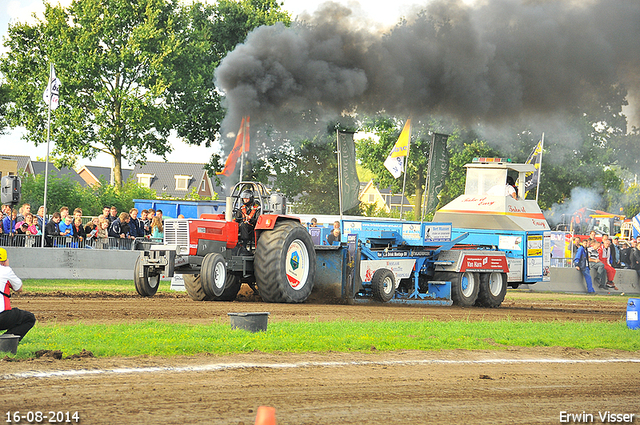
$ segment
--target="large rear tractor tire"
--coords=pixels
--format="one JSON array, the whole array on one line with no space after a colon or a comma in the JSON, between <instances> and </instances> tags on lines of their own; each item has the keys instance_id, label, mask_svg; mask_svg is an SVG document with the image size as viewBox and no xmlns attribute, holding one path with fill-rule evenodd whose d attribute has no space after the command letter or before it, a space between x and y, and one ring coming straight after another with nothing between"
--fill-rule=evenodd
<instances>
[{"instance_id":1,"label":"large rear tractor tire","mask_svg":"<svg viewBox=\"0 0 640 425\"><path fill-rule=\"evenodd\" d=\"M272 230L263 232L258 239L254 260L254 271L257 285L261 298L266 302L289 303L300 303L306 301L313 288L316 265L316 259L313 241L305 227L298 222L292 221L279 221Z\"/></svg>"},{"instance_id":2,"label":"large rear tractor tire","mask_svg":"<svg viewBox=\"0 0 640 425\"><path fill-rule=\"evenodd\" d=\"M449 275L449 279L451 282L451 292L453 303L456 305L468 307L469 306L473 306L477 299L480 285L478 273L468 272L462 273L453 273Z\"/></svg>"},{"instance_id":3,"label":"large rear tractor tire","mask_svg":"<svg viewBox=\"0 0 640 425\"><path fill-rule=\"evenodd\" d=\"M381 302L387 302L391 300L395 293L395 278L393 272L387 269L377 269L371 280L372 291L374 299Z\"/></svg>"},{"instance_id":4,"label":"large rear tractor tire","mask_svg":"<svg viewBox=\"0 0 640 425\"><path fill-rule=\"evenodd\" d=\"M156 294L160 280L160 274L149 274L149 268L144 268L140 257L137 258L134 268L134 281L137 293L144 297L150 297Z\"/></svg>"},{"instance_id":5,"label":"large rear tractor tire","mask_svg":"<svg viewBox=\"0 0 640 425\"><path fill-rule=\"evenodd\" d=\"M202 287L202 282L200 274L184 274L183 276L185 288L190 298L195 301L209 301L213 299L212 297L208 297L205 293Z\"/></svg>"},{"instance_id":6,"label":"large rear tractor tire","mask_svg":"<svg viewBox=\"0 0 640 425\"><path fill-rule=\"evenodd\" d=\"M483 307L495 308L500 306L505 297L507 289L507 273L491 272L493 273L480 273L480 286L476 305Z\"/></svg>"},{"instance_id":7,"label":"large rear tractor tire","mask_svg":"<svg viewBox=\"0 0 640 425\"><path fill-rule=\"evenodd\" d=\"M207 297L212 299L223 294L226 285L227 277L226 263L223 256L217 253L207 253L202 262L200 275L202 282L202 288Z\"/></svg>"}]
</instances>

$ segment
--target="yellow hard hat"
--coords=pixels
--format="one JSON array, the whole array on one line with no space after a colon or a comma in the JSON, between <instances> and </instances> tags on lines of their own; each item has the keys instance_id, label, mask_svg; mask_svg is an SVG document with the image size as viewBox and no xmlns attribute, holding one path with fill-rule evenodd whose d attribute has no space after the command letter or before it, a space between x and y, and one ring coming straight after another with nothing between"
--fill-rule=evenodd
<instances>
[{"instance_id":1,"label":"yellow hard hat","mask_svg":"<svg viewBox=\"0 0 640 425\"><path fill-rule=\"evenodd\" d=\"M6 261L8 257L7 256L7 252L4 248L0 247L0 262Z\"/></svg>"}]
</instances>

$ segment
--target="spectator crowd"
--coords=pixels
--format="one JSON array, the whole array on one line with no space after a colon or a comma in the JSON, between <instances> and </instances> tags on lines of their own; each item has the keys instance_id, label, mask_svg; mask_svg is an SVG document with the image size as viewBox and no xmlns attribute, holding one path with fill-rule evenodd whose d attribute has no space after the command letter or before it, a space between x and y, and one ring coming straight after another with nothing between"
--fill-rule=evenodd
<instances>
[{"instance_id":1,"label":"spectator crowd","mask_svg":"<svg viewBox=\"0 0 640 425\"><path fill-rule=\"evenodd\" d=\"M31 204L25 203L17 210L8 204L2 205L0 233L0 245L9 246L40 246L43 234L45 246L89 246L101 248L106 248L114 246L131 248L133 241L137 239L151 239L155 241L161 241L163 237L162 210L146 209L139 212L135 207L126 212L118 212L115 206L105 206L101 214L96 217L84 218L82 209L76 207L71 215L69 208L64 206L52 214L49 219L44 217L44 206L40 207L35 215L31 211Z\"/></svg>"},{"instance_id":2,"label":"spectator crowd","mask_svg":"<svg viewBox=\"0 0 640 425\"><path fill-rule=\"evenodd\" d=\"M588 239L583 240L579 237L574 237L573 241L574 265L584 274L588 289L590 293L593 289L589 287L591 283L587 277L585 271L593 270L595 277L594 284L597 284L600 289L609 289L618 290L614 282L616 273L616 269L634 269L639 277L640 277L640 236L636 238L632 238L628 241L622 241L616 236L612 238L607 234L603 234L601 240L596 240L596 233L592 231ZM588 261L586 264L581 260L586 253Z\"/></svg>"}]
</instances>

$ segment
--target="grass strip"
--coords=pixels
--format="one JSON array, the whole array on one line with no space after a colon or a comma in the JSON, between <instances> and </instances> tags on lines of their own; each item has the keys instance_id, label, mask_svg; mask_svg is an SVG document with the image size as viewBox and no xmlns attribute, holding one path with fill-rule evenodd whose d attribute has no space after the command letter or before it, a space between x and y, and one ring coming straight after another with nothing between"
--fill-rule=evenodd
<instances>
[{"instance_id":1,"label":"grass strip","mask_svg":"<svg viewBox=\"0 0 640 425\"><path fill-rule=\"evenodd\" d=\"M27 279L23 281L25 291L36 293L45 293L59 291L99 292L103 291L110 292L132 293L136 292L133 280L101 280L81 279L77 280L57 279L45 279L31 280ZM170 287L170 281L162 281L158 290L160 292L174 292Z\"/></svg>"},{"instance_id":2,"label":"grass strip","mask_svg":"<svg viewBox=\"0 0 640 425\"><path fill-rule=\"evenodd\" d=\"M632 351L640 350L638 331L629 330L624 322L519 322L507 320L496 322L470 322L462 321L440 322L427 320L407 322L374 321L362 322L339 321L329 322L280 322L269 324L267 332L252 333L242 330L232 330L228 324L193 325L189 324L170 324L153 321L148 321L131 324L99 325L37 325L20 344L16 358L30 358L38 350L61 350L64 356L78 353L83 349L90 350L96 357L126 356L170 356L209 353L224 355L250 352L256 350L264 352L369 352L374 351L463 349L470 350L505 349L511 347L540 347L559 346L589 350L599 348Z\"/></svg>"},{"instance_id":3,"label":"grass strip","mask_svg":"<svg viewBox=\"0 0 640 425\"><path fill-rule=\"evenodd\" d=\"M565 302L575 300L589 300L606 301L613 304L626 304L629 298L637 298L640 296L633 294L631 295L613 291L608 294L602 294L592 295L572 293L550 292L534 292L527 290L515 290L509 289L505 298L509 300L522 300L528 302L547 302L551 301L556 302Z\"/></svg>"}]
</instances>

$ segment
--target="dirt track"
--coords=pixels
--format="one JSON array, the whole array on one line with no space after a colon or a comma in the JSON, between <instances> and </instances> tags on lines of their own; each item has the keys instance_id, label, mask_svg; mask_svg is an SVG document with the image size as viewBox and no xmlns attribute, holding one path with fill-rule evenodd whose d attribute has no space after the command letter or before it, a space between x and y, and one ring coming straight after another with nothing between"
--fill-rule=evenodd
<instances>
[{"instance_id":1,"label":"dirt track","mask_svg":"<svg viewBox=\"0 0 640 425\"><path fill-rule=\"evenodd\" d=\"M525 349L515 347L506 351L461 351L373 353L311 353L302 355L254 353L231 356L195 356L169 359L137 358L60 360L40 359L24 362L0 362L0 383L5 410L79 411L82 424L216 423L253 424L258 405L275 405L279 424L551 423L560 423L560 412L593 414L593 423L601 423L598 412L636 414L632 423L640 423L640 353L574 350L560 347ZM325 320L501 320L624 320L625 304L606 297L583 297L512 294L499 309L371 305L278 305L255 302L245 293L244 301L229 303L196 303L181 295L143 299L127 295L103 294L93 297L60 294L56 296L20 296L13 300L15 306L33 311L41 323L105 323L151 319L191 323L228 322L227 311L271 311L270 321ZM14 374L30 371L64 371L72 375L29 377ZM160 369L137 369L126 372L121 368L155 367ZM79 375L77 370L93 371Z\"/></svg>"},{"instance_id":2,"label":"dirt track","mask_svg":"<svg viewBox=\"0 0 640 425\"><path fill-rule=\"evenodd\" d=\"M497 309L402 305L392 304L359 305L327 304L318 301L302 304L263 304L247 287L243 287L236 302L194 302L183 293L160 293L150 298L142 298L133 293L97 293L89 296L84 293L56 293L45 295L26 295L16 298L17 306L33 312L41 323L51 322L64 323L80 321L84 323L101 323L144 320L148 319L190 323L208 323L212 321L228 321L227 313L243 311L267 311L271 312L270 321L286 321L309 320L317 321L348 320L360 321L369 320L501 320L506 319L544 321L558 320L563 321L595 320L610 321L624 320L626 304L612 302L613 298L603 296L588 298L565 295L516 293L507 297L501 307Z\"/></svg>"}]
</instances>

